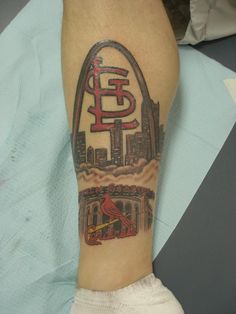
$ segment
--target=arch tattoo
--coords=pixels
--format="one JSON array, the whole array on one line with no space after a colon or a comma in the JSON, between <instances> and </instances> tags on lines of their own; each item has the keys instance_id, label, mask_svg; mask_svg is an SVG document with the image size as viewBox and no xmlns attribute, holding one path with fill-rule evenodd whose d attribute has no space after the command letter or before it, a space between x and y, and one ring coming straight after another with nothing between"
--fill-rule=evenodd
<instances>
[{"instance_id":1,"label":"arch tattoo","mask_svg":"<svg viewBox=\"0 0 236 314\"><path fill-rule=\"evenodd\" d=\"M119 43L111 40L106 40L97 43L91 48L84 61L78 82L74 106L72 140L72 145L75 168L81 189L79 195L79 205L80 209L79 222L80 235L84 237L85 242L90 245L102 245L104 241L116 238L121 239L135 236L140 232L145 232L151 228L153 219L153 210L155 206L155 191L152 190L155 185L164 137L164 128L160 121L160 104L151 99L143 74L137 62L128 49Z\"/></svg>"}]
</instances>

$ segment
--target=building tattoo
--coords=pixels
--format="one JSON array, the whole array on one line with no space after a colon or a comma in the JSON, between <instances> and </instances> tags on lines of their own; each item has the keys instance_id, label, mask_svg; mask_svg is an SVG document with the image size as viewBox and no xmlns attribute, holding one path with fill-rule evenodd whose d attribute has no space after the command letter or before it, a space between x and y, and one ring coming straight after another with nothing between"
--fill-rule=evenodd
<instances>
[{"instance_id":1,"label":"building tattoo","mask_svg":"<svg viewBox=\"0 0 236 314\"><path fill-rule=\"evenodd\" d=\"M94 153L94 148L90 146L89 146L87 150L87 163L91 165L94 165L95 158Z\"/></svg>"},{"instance_id":2,"label":"building tattoo","mask_svg":"<svg viewBox=\"0 0 236 314\"><path fill-rule=\"evenodd\" d=\"M102 240L107 240L117 238L122 238L130 236L135 236L138 232L150 229L153 219L153 212L149 200L154 198L154 192L148 189L138 186L110 185L109 187L101 186L96 188L92 188L81 191L79 195L80 212L79 219L80 234L85 236L86 243L92 245L100 245Z\"/></svg>"},{"instance_id":3,"label":"building tattoo","mask_svg":"<svg viewBox=\"0 0 236 314\"><path fill-rule=\"evenodd\" d=\"M84 131L80 131L82 132L78 132L77 140L76 142L77 154L75 155L76 171L79 171L79 165L87 162L86 154L86 136Z\"/></svg>"},{"instance_id":4,"label":"building tattoo","mask_svg":"<svg viewBox=\"0 0 236 314\"><path fill-rule=\"evenodd\" d=\"M107 164L107 149L105 148L97 148L99 149L95 149L95 165L96 167L100 167L101 168L106 166Z\"/></svg>"},{"instance_id":5,"label":"building tattoo","mask_svg":"<svg viewBox=\"0 0 236 314\"><path fill-rule=\"evenodd\" d=\"M117 184L116 180L120 176L139 174L146 171L155 171L144 166L159 162L161 150L162 150L164 133L163 125L160 125L160 102L154 103L150 96L142 73L136 61L129 51L119 43L107 40L95 44L89 52L84 62L78 82L74 108L72 144L75 167L78 176L88 181L92 177L96 183L103 175L114 183L106 185L96 185L92 182L90 187L80 192L79 197L80 213L79 218L80 233L84 238L86 243L90 245L100 245L103 241L116 238L120 239L127 237L134 236L151 228L153 217L153 212L155 197L155 193L142 185L131 185ZM104 48L114 48L127 59L132 68L139 86L142 97L141 103L137 104L136 96L130 89L129 70L113 65L108 66L101 53ZM91 135L100 132L107 132L109 143L90 142ZM107 96L115 102L117 110L104 110L104 100ZM81 126L81 115L88 116L90 130L86 131ZM85 95L93 102L84 105ZM138 109L140 118L133 118ZM103 81L106 74L106 87Z\"/></svg>"},{"instance_id":6,"label":"building tattoo","mask_svg":"<svg viewBox=\"0 0 236 314\"><path fill-rule=\"evenodd\" d=\"M111 164L119 166L123 165L123 143L122 124L122 120L120 119L115 119L114 122L114 127L110 129L110 133L111 151Z\"/></svg>"}]
</instances>

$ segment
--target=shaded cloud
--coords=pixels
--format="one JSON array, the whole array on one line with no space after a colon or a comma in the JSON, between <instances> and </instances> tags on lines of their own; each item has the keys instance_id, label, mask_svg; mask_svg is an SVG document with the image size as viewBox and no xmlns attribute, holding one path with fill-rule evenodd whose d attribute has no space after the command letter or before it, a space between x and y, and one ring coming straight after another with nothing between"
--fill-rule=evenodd
<instances>
[{"instance_id":1,"label":"shaded cloud","mask_svg":"<svg viewBox=\"0 0 236 314\"><path fill-rule=\"evenodd\" d=\"M108 185L114 183L114 184L125 183L130 181L132 182L144 184L151 184L155 183L156 179L159 169L159 161L154 159L147 163L147 161L141 158L136 164L132 165L116 167L109 168L105 170L102 170L95 168L86 169L78 174L78 179L82 180L90 185Z\"/></svg>"}]
</instances>

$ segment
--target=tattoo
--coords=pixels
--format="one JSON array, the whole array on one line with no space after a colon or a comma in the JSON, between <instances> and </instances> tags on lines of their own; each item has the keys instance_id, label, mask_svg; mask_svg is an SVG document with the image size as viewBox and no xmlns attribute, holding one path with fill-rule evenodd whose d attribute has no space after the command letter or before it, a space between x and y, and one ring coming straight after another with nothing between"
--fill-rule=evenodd
<instances>
[{"instance_id":1,"label":"tattoo","mask_svg":"<svg viewBox=\"0 0 236 314\"><path fill-rule=\"evenodd\" d=\"M86 91L94 96L95 107L91 106L88 108L88 112L92 113L95 117L95 124L91 124L91 132L96 132L107 131L115 128L116 122L120 122L122 129L135 129L139 125L136 119L133 121L126 123L122 122L122 120L117 118L122 118L127 116L134 112L135 108L136 101L133 95L128 91L123 89L123 85L129 85L129 80L125 79L108 79L108 86L115 86L115 89L101 88L100 77L102 73L106 74L108 73L113 74L117 74L124 77L127 77L128 71L122 68L114 67L101 66L103 59L100 57L95 57L91 64L91 68L88 73L86 79L85 91ZM122 106L124 105L124 98L128 99L130 104L129 108L124 110L114 111L104 111L102 107L102 96L116 96L117 105ZM103 120L110 118L117 119L112 123L104 123ZM94 79L93 80L93 88L89 84L90 78Z\"/></svg>"},{"instance_id":2,"label":"tattoo","mask_svg":"<svg viewBox=\"0 0 236 314\"><path fill-rule=\"evenodd\" d=\"M152 223L153 217L152 208L149 201L154 199L154 193L149 189L135 185L131 186L125 185L109 185L108 187L102 186L95 188L89 188L80 192L79 198L80 200L80 232L85 234L85 240L87 244L94 245L102 244L97 240L105 240L117 238L122 238L130 236L134 236L140 231L144 231L150 228Z\"/></svg>"},{"instance_id":3,"label":"tattoo","mask_svg":"<svg viewBox=\"0 0 236 314\"><path fill-rule=\"evenodd\" d=\"M95 44L89 52L84 62L78 82L74 107L72 141L73 155L77 177L85 188L79 193L80 215L80 234L84 236L86 243L90 245L99 245L104 240L134 236L140 232L148 230L152 224L155 193L147 186L155 183L164 136L163 125L160 125L160 103L154 103L150 97L144 77L136 61L130 52L123 46L116 42L108 40ZM105 52L106 48L112 49L112 53L119 53L125 60L128 66L124 68L109 61L109 57ZM103 131L106 141L97 136ZM106 109L107 99L114 103ZM132 180L138 185L129 185ZM136 102L141 98L141 104Z\"/></svg>"}]
</instances>

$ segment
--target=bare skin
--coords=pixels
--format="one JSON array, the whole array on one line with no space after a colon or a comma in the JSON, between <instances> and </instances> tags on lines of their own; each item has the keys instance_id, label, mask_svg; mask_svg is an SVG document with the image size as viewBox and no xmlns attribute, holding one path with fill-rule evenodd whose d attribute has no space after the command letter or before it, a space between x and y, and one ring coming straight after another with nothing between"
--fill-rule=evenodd
<instances>
[{"instance_id":1,"label":"bare skin","mask_svg":"<svg viewBox=\"0 0 236 314\"><path fill-rule=\"evenodd\" d=\"M105 0L66 0L64 4L62 47L62 60L65 97L72 136L72 145L80 195L80 255L77 286L89 289L106 291L124 287L152 272L152 250L153 216L155 215L156 191L161 152L161 133L166 124L170 107L176 91L179 69L178 55L174 37L161 0L131 0L127 1Z\"/></svg>"}]
</instances>

